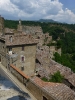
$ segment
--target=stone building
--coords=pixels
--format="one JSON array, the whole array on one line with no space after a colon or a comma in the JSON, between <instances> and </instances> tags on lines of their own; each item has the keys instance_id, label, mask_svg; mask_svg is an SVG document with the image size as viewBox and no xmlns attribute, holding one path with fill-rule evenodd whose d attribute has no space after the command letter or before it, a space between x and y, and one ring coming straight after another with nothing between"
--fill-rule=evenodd
<instances>
[{"instance_id":1,"label":"stone building","mask_svg":"<svg viewBox=\"0 0 75 100\"><path fill-rule=\"evenodd\" d=\"M39 26L28 26L22 25L22 23L20 19L19 21L19 25L18 23L17 31L22 31L27 33L28 34L32 34L43 33L41 27Z\"/></svg>"},{"instance_id":2,"label":"stone building","mask_svg":"<svg viewBox=\"0 0 75 100\"><path fill-rule=\"evenodd\" d=\"M0 37L0 61L6 68L10 68L9 65L12 64L19 68L21 70L26 74L30 76L30 75L34 75L35 69L35 61L36 47L37 41L31 37L29 36L31 35L27 35L21 34L17 35L9 34L10 35L5 35Z\"/></svg>"},{"instance_id":3,"label":"stone building","mask_svg":"<svg viewBox=\"0 0 75 100\"><path fill-rule=\"evenodd\" d=\"M2 34L4 30L4 19L3 16L2 18L0 14L0 34Z\"/></svg>"}]
</instances>

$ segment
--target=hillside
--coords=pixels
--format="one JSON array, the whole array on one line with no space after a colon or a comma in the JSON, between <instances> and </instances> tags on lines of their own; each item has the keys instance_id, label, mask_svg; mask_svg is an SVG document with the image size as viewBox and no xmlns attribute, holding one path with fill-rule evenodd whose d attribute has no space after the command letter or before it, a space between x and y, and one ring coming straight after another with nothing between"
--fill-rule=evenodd
<instances>
[{"instance_id":1,"label":"hillside","mask_svg":"<svg viewBox=\"0 0 75 100\"><path fill-rule=\"evenodd\" d=\"M52 23L58 23L58 22L51 19L40 19L39 22L43 22L47 23L51 22Z\"/></svg>"}]
</instances>

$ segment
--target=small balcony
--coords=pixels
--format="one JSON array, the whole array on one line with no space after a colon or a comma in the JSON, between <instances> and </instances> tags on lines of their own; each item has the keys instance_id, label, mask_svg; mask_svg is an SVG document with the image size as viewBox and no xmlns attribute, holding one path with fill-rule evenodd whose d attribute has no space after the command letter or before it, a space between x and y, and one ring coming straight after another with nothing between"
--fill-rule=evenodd
<instances>
[{"instance_id":1,"label":"small balcony","mask_svg":"<svg viewBox=\"0 0 75 100\"><path fill-rule=\"evenodd\" d=\"M17 58L18 54L11 51L9 51L6 55L7 58Z\"/></svg>"}]
</instances>

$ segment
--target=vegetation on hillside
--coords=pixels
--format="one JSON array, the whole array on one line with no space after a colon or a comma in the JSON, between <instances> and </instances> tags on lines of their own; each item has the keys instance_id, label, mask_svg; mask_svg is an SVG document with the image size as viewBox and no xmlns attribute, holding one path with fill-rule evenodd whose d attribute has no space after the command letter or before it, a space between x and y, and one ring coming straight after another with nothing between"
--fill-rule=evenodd
<instances>
[{"instance_id":1,"label":"vegetation on hillside","mask_svg":"<svg viewBox=\"0 0 75 100\"><path fill-rule=\"evenodd\" d=\"M55 82L62 83L64 79L64 76L61 75L59 71L58 70L55 74L54 72L54 76L53 74L50 80L50 82Z\"/></svg>"},{"instance_id":2,"label":"vegetation on hillside","mask_svg":"<svg viewBox=\"0 0 75 100\"><path fill-rule=\"evenodd\" d=\"M75 58L73 61L73 58L75 55L73 56L72 56L69 54L63 54L62 52L61 56L57 53L55 53L54 56L55 56L54 60L57 62L62 64L63 65L68 67L72 69L73 72L75 72Z\"/></svg>"},{"instance_id":3,"label":"vegetation on hillside","mask_svg":"<svg viewBox=\"0 0 75 100\"><path fill-rule=\"evenodd\" d=\"M43 81L48 82L53 82L58 83L62 83L64 79L64 76L61 75L59 71L58 70L55 74L54 72L54 76L53 74L49 80L44 77L42 79Z\"/></svg>"}]
</instances>

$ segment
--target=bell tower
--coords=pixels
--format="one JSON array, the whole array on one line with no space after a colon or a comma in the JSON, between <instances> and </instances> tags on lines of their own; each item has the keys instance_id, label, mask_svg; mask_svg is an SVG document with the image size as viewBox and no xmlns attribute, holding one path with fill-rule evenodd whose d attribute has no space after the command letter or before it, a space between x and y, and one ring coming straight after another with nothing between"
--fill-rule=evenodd
<instances>
[{"instance_id":1,"label":"bell tower","mask_svg":"<svg viewBox=\"0 0 75 100\"><path fill-rule=\"evenodd\" d=\"M21 19L19 19L19 22L17 30L20 32L22 32L22 28Z\"/></svg>"},{"instance_id":2,"label":"bell tower","mask_svg":"<svg viewBox=\"0 0 75 100\"><path fill-rule=\"evenodd\" d=\"M19 19L19 25L21 25L21 19Z\"/></svg>"}]
</instances>

